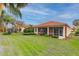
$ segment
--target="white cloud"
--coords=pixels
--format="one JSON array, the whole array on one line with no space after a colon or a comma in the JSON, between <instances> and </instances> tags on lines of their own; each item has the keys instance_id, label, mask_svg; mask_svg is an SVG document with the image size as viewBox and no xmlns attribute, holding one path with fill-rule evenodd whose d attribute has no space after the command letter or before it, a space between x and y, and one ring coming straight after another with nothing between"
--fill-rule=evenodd
<instances>
[{"instance_id":1,"label":"white cloud","mask_svg":"<svg viewBox=\"0 0 79 59\"><path fill-rule=\"evenodd\" d=\"M61 11L56 9L55 11L52 6L52 8L45 7L47 6L39 5L38 7L38 4L34 5L34 4L30 6L25 7L27 8L22 9L22 13L26 16L23 17L29 20L30 18L30 20L34 20L39 22L50 21L53 19L54 21L58 20L56 21L60 20L58 21L65 21L63 20L68 21L69 19L72 20L72 18L76 18L79 14L78 15L79 11L79 5L75 4L69 5L71 6L63 7L65 8ZM61 9L63 8L62 6ZM58 7L58 9L59 9L59 8Z\"/></svg>"},{"instance_id":2,"label":"white cloud","mask_svg":"<svg viewBox=\"0 0 79 59\"><path fill-rule=\"evenodd\" d=\"M43 11L32 9L30 8L26 10L29 12L32 12L38 14L44 15L48 15L49 14Z\"/></svg>"},{"instance_id":3,"label":"white cloud","mask_svg":"<svg viewBox=\"0 0 79 59\"><path fill-rule=\"evenodd\" d=\"M22 10L22 12L28 13L27 12L38 14L43 15L47 15L49 14L43 11L38 10L27 7L27 8Z\"/></svg>"},{"instance_id":4,"label":"white cloud","mask_svg":"<svg viewBox=\"0 0 79 59\"><path fill-rule=\"evenodd\" d=\"M57 12L48 8L46 8L42 6L37 6L40 8L35 8L37 7L33 8L35 7L31 8L33 7L27 7L21 10L22 12L29 13L29 12L33 14L44 15L53 15L51 16L56 15Z\"/></svg>"},{"instance_id":5,"label":"white cloud","mask_svg":"<svg viewBox=\"0 0 79 59\"><path fill-rule=\"evenodd\" d=\"M61 14L63 15L59 15L58 17L63 18L72 18L76 16L73 14Z\"/></svg>"},{"instance_id":6,"label":"white cloud","mask_svg":"<svg viewBox=\"0 0 79 59\"><path fill-rule=\"evenodd\" d=\"M74 4L70 6L69 6L63 9L65 10L61 11L61 15L60 13L57 17L66 19L75 18L78 16L79 16L79 4Z\"/></svg>"}]
</instances>

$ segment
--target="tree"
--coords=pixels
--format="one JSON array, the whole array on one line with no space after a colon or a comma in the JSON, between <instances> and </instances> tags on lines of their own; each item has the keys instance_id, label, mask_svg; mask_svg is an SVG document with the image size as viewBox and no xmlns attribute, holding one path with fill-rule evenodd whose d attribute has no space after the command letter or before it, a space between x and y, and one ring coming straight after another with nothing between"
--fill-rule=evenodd
<instances>
[{"instance_id":1,"label":"tree","mask_svg":"<svg viewBox=\"0 0 79 59\"><path fill-rule=\"evenodd\" d=\"M3 19L4 22L9 23L7 22L13 23L14 22L14 18L10 17L12 16L6 15Z\"/></svg>"},{"instance_id":2,"label":"tree","mask_svg":"<svg viewBox=\"0 0 79 59\"><path fill-rule=\"evenodd\" d=\"M9 13L11 13L16 16L22 18L22 15L20 9L26 6L28 4L26 3L0 3L0 17L1 15L1 14L5 7L6 8L11 12Z\"/></svg>"},{"instance_id":3,"label":"tree","mask_svg":"<svg viewBox=\"0 0 79 59\"><path fill-rule=\"evenodd\" d=\"M0 24L6 23L12 23L14 21L13 18L6 14L5 9L3 8L7 8L11 14L16 15L14 16L22 18L22 15L20 9L26 6L28 4L26 3L0 3ZM7 25L8 24L6 24L6 25Z\"/></svg>"},{"instance_id":4,"label":"tree","mask_svg":"<svg viewBox=\"0 0 79 59\"><path fill-rule=\"evenodd\" d=\"M77 19L73 21L73 25L75 26L79 26L79 19Z\"/></svg>"},{"instance_id":5,"label":"tree","mask_svg":"<svg viewBox=\"0 0 79 59\"><path fill-rule=\"evenodd\" d=\"M8 15L7 14L4 10L3 10L1 14L0 21L0 25L3 29L3 31L5 31L11 34L11 29L12 27L9 27L12 26L13 24L12 23L15 21L14 18ZM10 25L11 26L8 25L10 24Z\"/></svg>"},{"instance_id":6,"label":"tree","mask_svg":"<svg viewBox=\"0 0 79 59\"><path fill-rule=\"evenodd\" d=\"M20 9L26 6L28 4L26 3L0 3L0 24L1 24L5 21L10 21L11 19L10 18L12 17L9 16L4 16L6 15L7 15L4 9L5 8L7 8L9 11L11 13L17 17L23 18L22 17L22 15ZM4 17L5 17L7 18L5 19ZM10 19L7 19L8 17ZM4 21L3 19L4 18Z\"/></svg>"},{"instance_id":7,"label":"tree","mask_svg":"<svg viewBox=\"0 0 79 59\"><path fill-rule=\"evenodd\" d=\"M7 15L3 18L4 26L5 28L7 33L10 34L13 32L14 22L15 22L14 18L10 17L12 16Z\"/></svg>"}]
</instances>

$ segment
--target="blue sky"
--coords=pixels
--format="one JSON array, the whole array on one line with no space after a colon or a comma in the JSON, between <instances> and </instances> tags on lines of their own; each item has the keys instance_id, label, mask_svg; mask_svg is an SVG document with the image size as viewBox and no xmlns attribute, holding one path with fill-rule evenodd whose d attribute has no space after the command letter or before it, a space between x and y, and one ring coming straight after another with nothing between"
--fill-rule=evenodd
<instances>
[{"instance_id":1,"label":"blue sky","mask_svg":"<svg viewBox=\"0 0 79 59\"><path fill-rule=\"evenodd\" d=\"M32 4L28 4L28 6L24 7L26 8L21 9L22 15L23 15L22 20L24 23L29 24L37 25L37 24L49 21L57 21L66 23L70 25L72 25L73 20L78 19L79 19L79 4L75 3L77 4L73 3L71 4L65 3L61 4L63 3L58 3L56 4L52 3L46 4L48 3L40 3L42 4L36 3L30 3Z\"/></svg>"}]
</instances>

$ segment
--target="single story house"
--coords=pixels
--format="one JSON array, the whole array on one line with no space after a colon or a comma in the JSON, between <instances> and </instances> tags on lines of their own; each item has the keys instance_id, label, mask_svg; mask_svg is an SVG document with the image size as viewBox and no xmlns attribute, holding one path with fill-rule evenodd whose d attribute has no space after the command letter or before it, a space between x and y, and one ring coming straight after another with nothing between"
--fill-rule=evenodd
<instances>
[{"instance_id":1,"label":"single story house","mask_svg":"<svg viewBox=\"0 0 79 59\"><path fill-rule=\"evenodd\" d=\"M34 33L37 34L45 34L49 35L56 36L60 39L63 39L68 37L72 30L70 26L66 24L61 22L50 21L45 23L44 23L34 26Z\"/></svg>"},{"instance_id":2,"label":"single story house","mask_svg":"<svg viewBox=\"0 0 79 59\"><path fill-rule=\"evenodd\" d=\"M21 21L16 21L15 24L15 30L17 30L17 32L23 32L25 28L26 29L30 27L32 26L29 24L25 24Z\"/></svg>"}]
</instances>

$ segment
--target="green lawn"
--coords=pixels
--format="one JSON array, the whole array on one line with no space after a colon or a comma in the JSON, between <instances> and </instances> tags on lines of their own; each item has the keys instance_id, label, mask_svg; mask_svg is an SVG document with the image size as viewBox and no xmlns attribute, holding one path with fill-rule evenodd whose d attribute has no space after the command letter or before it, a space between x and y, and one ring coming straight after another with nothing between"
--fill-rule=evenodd
<instances>
[{"instance_id":1,"label":"green lawn","mask_svg":"<svg viewBox=\"0 0 79 59\"><path fill-rule=\"evenodd\" d=\"M73 56L78 55L79 57L79 37L72 37L72 39L66 40L61 40L54 38L53 38L46 36L31 35L23 35L19 34L5 35L1 35L0 33L0 55L3 55L8 56L6 55L11 56L9 55L14 56L12 55L19 56L68 56L66 55L71 56Z\"/></svg>"}]
</instances>

